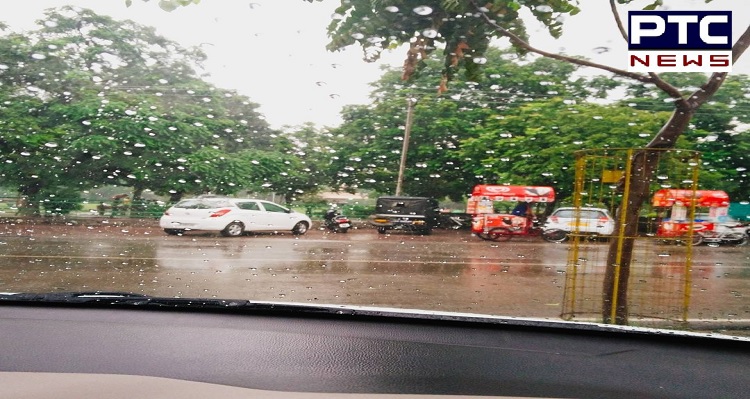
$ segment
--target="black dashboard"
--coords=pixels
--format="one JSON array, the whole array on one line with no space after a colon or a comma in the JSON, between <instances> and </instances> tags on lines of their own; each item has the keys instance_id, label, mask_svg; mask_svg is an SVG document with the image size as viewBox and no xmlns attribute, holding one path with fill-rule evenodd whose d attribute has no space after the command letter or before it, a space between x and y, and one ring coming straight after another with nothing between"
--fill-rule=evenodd
<instances>
[{"instance_id":1,"label":"black dashboard","mask_svg":"<svg viewBox=\"0 0 750 399\"><path fill-rule=\"evenodd\" d=\"M509 397L603 398L737 398L750 396L750 341L587 328L581 329L526 323L481 321L368 312L204 311L172 309L144 310L136 307L56 306L0 304L0 397L18 397L19 391L43 393L54 388L38 379L25 380L30 375L48 373L76 376L85 375L154 377L273 392L360 394L479 395ZM92 379L84 385L107 384L107 378ZM48 392L47 398L60 397Z\"/></svg>"}]
</instances>

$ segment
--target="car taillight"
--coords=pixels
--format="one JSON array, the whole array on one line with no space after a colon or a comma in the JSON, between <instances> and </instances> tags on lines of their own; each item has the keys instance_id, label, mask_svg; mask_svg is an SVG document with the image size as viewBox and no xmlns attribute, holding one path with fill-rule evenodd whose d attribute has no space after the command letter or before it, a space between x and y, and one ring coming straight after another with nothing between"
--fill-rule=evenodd
<instances>
[{"instance_id":1,"label":"car taillight","mask_svg":"<svg viewBox=\"0 0 750 399\"><path fill-rule=\"evenodd\" d=\"M224 215L225 215L231 211L231 209L221 209L211 213L210 217L220 217Z\"/></svg>"},{"instance_id":2,"label":"car taillight","mask_svg":"<svg viewBox=\"0 0 750 399\"><path fill-rule=\"evenodd\" d=\"M606 223L610 220L608 218L604 217L600 217L599 219L599 223Z\"/></svg>"},{"instance_id":3,"label":"car taillight","mask_svg":"<svg viewBox=\"0 0 750 399\"><path fill-rule=\"evenodd\" d=\"M553 216L549 217L550 221L554 223L557 223L558 222L558 218L556 216Z\"/></svg>"}]
</instances>

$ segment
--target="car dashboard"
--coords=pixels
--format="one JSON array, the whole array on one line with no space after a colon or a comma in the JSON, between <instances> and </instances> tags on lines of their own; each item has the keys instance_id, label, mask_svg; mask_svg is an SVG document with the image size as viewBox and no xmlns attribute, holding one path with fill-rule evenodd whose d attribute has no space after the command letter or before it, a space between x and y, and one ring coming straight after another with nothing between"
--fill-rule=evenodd
<instances>
[{"instance_id":1,"label":"car dashboard","mask_svg":"<svg viewBox=\"0 0 750 399\"><path fill-rule=\"evenodd\" d=\"M567 323L378 309L331 307L297 307L280 304L250 307L232 306L211 309L129 305L27 303L14 301L0 303L0 397L9 398L125 398L215 397L230 398L369 398L453 396L577 398L676 398L745 397L750 381L750 343L743 339L713 338L701 335Z\"/></svg>"}]
</instances>

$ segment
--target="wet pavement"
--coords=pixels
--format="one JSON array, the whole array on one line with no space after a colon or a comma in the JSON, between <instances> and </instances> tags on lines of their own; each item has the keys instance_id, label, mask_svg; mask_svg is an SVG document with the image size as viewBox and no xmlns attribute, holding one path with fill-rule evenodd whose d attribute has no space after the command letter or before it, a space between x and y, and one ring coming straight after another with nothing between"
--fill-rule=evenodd
<instances>
[{"instance_id":1,"label":"wet pavement","mask_svg":"<svg viewBox=\"0 0 750 399\"><path fill-rule=\"evenodd\" d=\"M315 228L302 237L285 234L225 238L215 234L188 233L184 236L166 236L153 221L126 224L115 221L94 221L88 223L52 224L7 223L0 225L0 291L21 292L79 291L125 291L157 296L178 297L230 298L323 304L342 304L423 309L559 319L563 312L585 310L581 304L587 294L595 299L601 292L602 261L609 247L604 243L587 243L581 253L591 265L574 281L570 279L569 245L547 243L536 237L516 238L504 244L480 240L466 231L436 230L432 236L422 236L404 232L382 235L367 227L344 234L329 233ZM633 296L633 307L647 313L672 312L664 317L674 317L686 303L689 319L745 325L750 316L750 247L715 248L702 246L693 249L693 269L685 275L684 248L658 247L635 254L648 261L648 268L631 278L631 289L644 291L658 287L653 294ZM571 301L571 281L583 296ZM673 295L687 286L689 295Z\"/></svg>"}]
</instances>

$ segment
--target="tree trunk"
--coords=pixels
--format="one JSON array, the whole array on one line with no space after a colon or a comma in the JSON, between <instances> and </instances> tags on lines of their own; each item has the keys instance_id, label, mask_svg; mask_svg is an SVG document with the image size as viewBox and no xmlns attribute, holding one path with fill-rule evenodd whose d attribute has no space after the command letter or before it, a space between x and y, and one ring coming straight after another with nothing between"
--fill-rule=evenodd
<instances>
[{"instance_id":1,"label":"tree trunk","mask_svg":"<svg viewBox=\"0 0 750 399\"><path fill-rule=\"evenodd\" d=\"M141 186L137 184L133 187L133 192L132 199L133 197L133 202L138 201L142 199L143 192L146 188Z\"/></svg>"},{"instance_id":2,"label":"tree trunk","mask_svg":"<svg viewBox=\"0 0 750 399\"><path fill-rule=\"evenodd\" d=\"M31 183L20 188L19 192L20 196L17 203L17 214L20 216L41 216L40 202L38 197L41 190L41 184L37 183Z\"/></svg>"},{"instance_id":3,"label":"tree trunk","mask_svg":"<svg viewBox=\"0 0 750 399\"><path fill-rule=\"evenodd\" d=\"M172 204L179 202L182 198L184 194L183 192L177 192L169 194L171 195L169 200L171 205Z\"/></svg>"},{"instance_id":4,"label":"tree trunk","mask_svg":"<svg viewBox=\"0 0 750 399\"><path fill-rule=\"evenodd\" d=\"M678 107L656 137L648 144L647 149L635 151L631 159L629 172L620 188L625 192L622 203L617 209L615 231L617 239L611 241L608 253L604 279L602 315L603 323L628 325L628 291L630 270L635 239L638 234L638 225L640 212L644 203L650 199L650 189L653 176L658 167L662 152L661 148L674 148L677 138L686 130L693 115L693 110Z\"/></svg>"}]
</instances>

